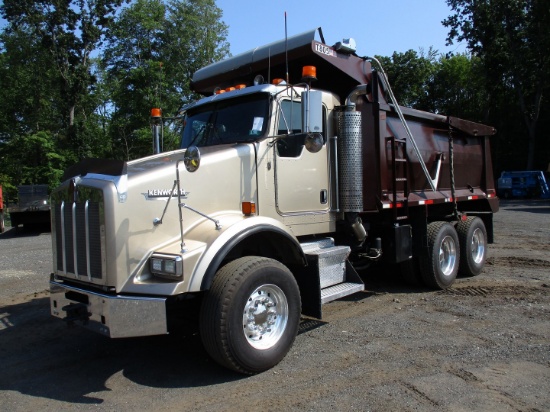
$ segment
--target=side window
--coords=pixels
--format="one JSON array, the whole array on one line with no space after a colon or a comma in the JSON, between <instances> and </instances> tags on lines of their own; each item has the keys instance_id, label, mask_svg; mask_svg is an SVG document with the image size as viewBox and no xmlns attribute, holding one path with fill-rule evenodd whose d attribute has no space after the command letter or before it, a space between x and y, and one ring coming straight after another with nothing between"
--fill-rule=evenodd
<instances>
[{"instance_id":1,"label":"side window","mask_svg":"<svg viewBox=\"0 0 550 412\"><path fill-rule=\"evenodd\" d=\"M298 157L301 155L304 145L305 136L302 132L302 120L301 103L298 101L283 100L280 104L280 108L278 126L278 135L286 135L290 131L291 135L278 140L276 145L279 156L284 157ZM322 133L326 140L325 133L326 123L326 110L323 106L323 128Z\"/></svg>"},{"instance_id":2,"label":"side window","mask_svg":"<svg viewBox=\"0 0 550 412\"><path fill-rule=\"evenodd\" d=\"M278 132L279 135L286 134L290 131L290 133L300 133L302 125L301 104L299 101L281 100L279 117Z\"/></svg>"}]
</instances>

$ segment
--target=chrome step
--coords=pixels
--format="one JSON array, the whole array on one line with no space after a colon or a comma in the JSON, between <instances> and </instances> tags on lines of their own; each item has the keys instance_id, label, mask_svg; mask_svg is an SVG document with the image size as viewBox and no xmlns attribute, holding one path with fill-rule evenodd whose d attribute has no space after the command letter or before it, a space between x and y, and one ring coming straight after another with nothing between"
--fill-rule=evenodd
<instances>
[{"instance_id":1,"label":"chrome step","mask_svg":"<svg viewBox=\"0 0 550 412\"><path fill-rule=\"evenodd\" d=\"M364 285L361 283L357 283L345 282L321 290L321 305L343 297L359 292L364 290Z\"/></svg>"},{"instance_id":2,"label":"chrome step","mask_svg":"<svg viewBox=\"0 0 550 412\"><path fill-rule=\"evenodd\" d=\"M364 290L364 286L362 281L352 266L347 259L351 249L347 246L335 246L333 238L325 238L310 242L304 243L301 245L304 252L307 256L310 263L315 269L319 276L319 282L321 298L321 304L323 304L360 291Z\"/></svg>"}]
</instances>

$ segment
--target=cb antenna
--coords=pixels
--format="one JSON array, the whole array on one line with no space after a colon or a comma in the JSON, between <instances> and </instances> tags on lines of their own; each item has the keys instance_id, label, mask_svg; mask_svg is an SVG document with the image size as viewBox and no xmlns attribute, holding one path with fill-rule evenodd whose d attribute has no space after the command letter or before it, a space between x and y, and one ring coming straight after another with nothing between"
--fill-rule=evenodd
<instances>
[{"instance_id":1,"label":"cb antenna","mask_svg":"<svg viewBox=\"0 0 550 412\"><path fill-rule=\"evenodd\" d=\"M284 15L285 17L285 53L286 73L286 83L289 84L289 78L288 59L288 46L287 27L287 15L286 10Z\"/></svg>"}]
</instances>

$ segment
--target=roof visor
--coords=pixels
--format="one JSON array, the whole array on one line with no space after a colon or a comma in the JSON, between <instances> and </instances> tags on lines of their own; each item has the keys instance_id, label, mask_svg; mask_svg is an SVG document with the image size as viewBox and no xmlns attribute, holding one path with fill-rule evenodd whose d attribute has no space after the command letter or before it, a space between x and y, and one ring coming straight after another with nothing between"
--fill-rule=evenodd
<instances>
[{"instance_id":1,"label":"roof visor","mask_svg":"<svg viewBox=\"0 0 550 412\"><path fill-rule=\"evenodd\" d=\"M321 28L317 28L298 35L262 46L205 67L197 71L193 76L191 84L193 90L207 96L211 95L217 87L224 89L235 84L241 84L252 85L255 75L261 75L269 83L276 78L286 78L286 69L287 63L290 83L295 84L302 82L302 67L307 66L315 66L317 70L317 80L311 85L317 88L333 91L343 98L348 95L349 91L359 84L367 83L370 77L371 69L370 63L355 55L341 52L325 44Z\"/></svg>"}]
</instances>

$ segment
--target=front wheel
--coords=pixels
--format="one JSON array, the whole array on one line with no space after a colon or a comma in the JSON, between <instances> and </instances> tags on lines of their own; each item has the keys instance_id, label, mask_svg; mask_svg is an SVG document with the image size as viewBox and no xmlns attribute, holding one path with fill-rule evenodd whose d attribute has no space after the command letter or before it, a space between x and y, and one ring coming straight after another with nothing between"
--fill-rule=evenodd
<instances>
[{"instance_id":1,"label":"front wheel","mask_svg":"<svg viewBox=\"0 0 550 412\"><path fill-rule=\"evenodd\" d=\"M458 272L460 251L458 235L453 225L449 223L441 221L437 221L429 224L427 229L428 245L427 253L421 257L421 275L426 286L436 289L446 289L454 283Z\"/></svg>"},{"instance_id":2,"label":"front wheel","mask_svg":"<svg viewBox=\"0 0 550 412\"><path fill-rule=\"evenodd\" d=\"M274 366L282 360L292 345L297 333L300 319L301 307L299 288L291 272L282 264L274 260L260 257L248 256L232 261L220 269L214 279L211 289L207 292L202 304L200 316L200 325L201 337L206 350L213 359L223 366L241 373L252 374L264 371Z\"/></svg>"},{"instance_id":3,"label":"front wheel","mask_svg":"<svg viewBox=\"0 0 550 412\"><path fill-rule=\"evenodd\" d=\"M460 221L456 227L460 243L460 266L459 273L464 276L477 276L482 270L485 264L487 249L487 232L483 221L478 217L468 217L466 221Z\"/></svg>"}]
</instances>

